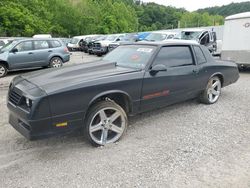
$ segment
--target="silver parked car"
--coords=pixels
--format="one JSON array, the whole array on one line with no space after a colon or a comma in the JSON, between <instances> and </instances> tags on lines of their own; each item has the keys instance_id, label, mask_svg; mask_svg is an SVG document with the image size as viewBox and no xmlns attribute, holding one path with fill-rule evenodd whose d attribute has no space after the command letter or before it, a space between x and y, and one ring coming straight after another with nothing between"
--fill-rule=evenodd
<instances>
[{"instance_id":1,"label":"silver parked car","mask_svg":"<svg viewBox=\"0 0 250 188\"><path fill-rule=\"evenodd\" d=\"M67 48L63 42L59 39L54 39L27 39L15 40L11 43L9 43L3 47L0 51L0 77L4 77L7 73L9 71L13 70L17 70L29 68L44 67L61 67L65 61L66 62L70 60L70 54Z\"/></svg>"}]
</instances>

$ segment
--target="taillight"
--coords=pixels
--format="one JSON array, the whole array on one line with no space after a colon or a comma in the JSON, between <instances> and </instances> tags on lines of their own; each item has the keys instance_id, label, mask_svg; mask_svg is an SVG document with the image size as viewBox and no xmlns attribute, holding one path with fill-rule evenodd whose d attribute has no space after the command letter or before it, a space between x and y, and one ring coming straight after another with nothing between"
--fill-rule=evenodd
<instances>
[{"instance_id":1,"label":"taillight","mask_svg":"<svg viewBox=\"0 0 250 188\"><path fill-rule=\"evenodd\" d=\"M65 47L64 50L66 53L69 53L69 51L67 47Z\"/></svg>"}]
</instances>

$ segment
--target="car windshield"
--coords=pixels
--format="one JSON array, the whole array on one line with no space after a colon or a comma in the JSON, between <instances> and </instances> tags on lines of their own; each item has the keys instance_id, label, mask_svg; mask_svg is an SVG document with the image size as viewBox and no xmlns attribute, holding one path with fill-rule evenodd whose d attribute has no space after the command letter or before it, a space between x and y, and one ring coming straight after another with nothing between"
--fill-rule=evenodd
<instances>
[{"instance_id":1,"label":"car windshield","mask_svg":"<svg viewBox=\"0 0 250 188\"><path fill-rule=\"evenodd\" d=\"M78 38L73 38L70 43L73 44L77 44L79 40Z\"/></svg>"},{"instance_id":2,"label":"car windshield","mask_svg":"<svg viewBox=\"0 0 250 188\"><path fill-rule=\"evenodd\" d=\"M144 39L147 41L162 41L166 39L167 35L168 34L155 33L151 33Z\"/></svg>"},{"instance_id":3,"label":"car windshield","mask_svg":"<svg viewBox=\"0 0 250 188\"><path fill-rule=\"evenodd\" d=\"M120 46L106 55L103 59L103 60L107 61L116 62L118 66L134 68L138 69L142 69L145 68L145 67L152 55L156 49L156 47L155 46L141 45L127 45L123 46Z\"/></svg>"},{"instance_id":4,"label":"car windshield","mask_svg":"<svg viewBox=\"0 0 250 188\"><path fill-rule=\"evenodd\" d=\"M135 40L137 36L136 34L128 34L120 38L120 41L135 41Z\"/></svg>"},{"instance_id":5,"label":"car windshield","mask_svg":"<svg viewBox=\"0 0 250 188\"><path fill-rule=\"evenodd\" d=\"M181 35L177 38L179 38L183 40L198 40L198 38L202 32L194 31L183 31L179 34Z\"/></svg>"},{"instance_id":6,"label":"car windshield","mask_svg":"<svg viewBox=\"0 0 250 188\"><path fill-rule=\"evenodd\" d=\"M2 53L10 50L18 41L14 41L16 40L12 41L11 41L6 44L0 49L0 53Z\"/></svg>"}]
</instances>

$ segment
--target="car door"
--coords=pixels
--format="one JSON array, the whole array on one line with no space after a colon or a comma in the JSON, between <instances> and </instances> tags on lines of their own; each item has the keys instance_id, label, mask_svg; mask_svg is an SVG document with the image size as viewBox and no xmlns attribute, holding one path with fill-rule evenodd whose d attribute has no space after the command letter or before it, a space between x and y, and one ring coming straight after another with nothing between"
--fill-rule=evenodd
<instances>
[{"instance_id":1,"label":"car door","mask_svg":"<svg viewBox=\"0 0 250 188\"><path fill-rule=\"evenodd\" d=\"M37 66L47 66L49 62L48 59L48 58L53 51L53 50L49 48L49 44L47 40L35 40L34 43L34 53L35 55L34 60L34 64Z\"/></svg>"},{"instance_id":2,"label":"car door","mask_svg":"<svg viewBox=\"0 0 250 188\"><path fill-rule=\"evenodd\" d=\"M31 41L22 41L19 43L9 52L7 60L11 68L13 69L28 68L33 66L34 59L33 46L33 42Z\"/></svg>"},{"instance_id":3,"label":"car door","mask_svg":"<svg viewBox=\"0 0 250 188\"><path fill-rule=\"evenodd\" d=\"M167 69L164 71L160 71L153 74L150 69L145 72L143 83L141 101L141 109L148 109L165 106L166 105L192 98L197 90L196 85L198 81L199 70L198 70L194 60L194 57L190 46L166 46L161 48L154 61L151 67L158 65L164 65Z\"/></svg>"}]
</instances>

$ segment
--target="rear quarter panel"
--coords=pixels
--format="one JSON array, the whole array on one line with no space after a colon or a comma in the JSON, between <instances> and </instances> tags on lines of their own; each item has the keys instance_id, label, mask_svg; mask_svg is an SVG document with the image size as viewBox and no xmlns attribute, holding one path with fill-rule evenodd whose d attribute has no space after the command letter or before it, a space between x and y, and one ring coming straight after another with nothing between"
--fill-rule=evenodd
<instances>
[{"instance_id":1,"label":"rear quarter panel","mask_svg":"<svg viewBox=\"0 0 250 188\"><path fill-rule=\"evenodd\" d=\"M64 47L63 45L62 47L50 49L53 51L48 57L47 62L49 63L52 58L55 57L59 57L61 58L63 62L65 62L69 61L70 57L70 54L64 51L64 48L66 48L66 46Z\"/></svg>"},{"instance_id":2,"label":"rear quarter panel","mask_svg":"<svg viewBox=\"0 0 250 188\"><path fill-rule=\"evenodd\" d=\"M222 79L222 87L224 87L237 81L239 77L239 72L237 66L234 62L227 61L215 60L206 48L206 47L203 46L202 48L207 61L208 62L198 65L196 66L198 66L200 71L199 70L200 77L201 91L205 89L207 85L208 80L212 77L215 76L219 76L220 79Z\"/></svg>"}]
</instances>

